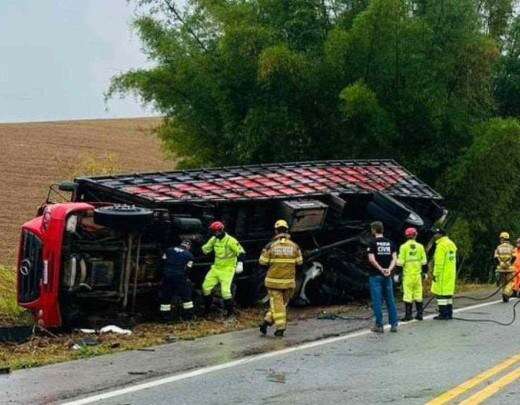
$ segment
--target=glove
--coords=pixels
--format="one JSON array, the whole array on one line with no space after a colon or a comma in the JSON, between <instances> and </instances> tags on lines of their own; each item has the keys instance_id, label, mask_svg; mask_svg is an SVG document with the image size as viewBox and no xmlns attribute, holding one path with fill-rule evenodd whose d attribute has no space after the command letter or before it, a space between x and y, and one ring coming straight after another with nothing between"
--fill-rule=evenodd
<instances>
[{"instance_id":1,"label":"glove","mask_svg":"<svg viewBox=\"0 0 520 405\"><path fill-rule=\"evenodd\" d=\"M243 262L237 262L237 263L235 271L236 274L239 274L243 272Z\"/></svg>"},{"instance_id":2,"label":"glove","mask_svg":"<svg viewBox=\"0 0 520 405\"><path fill-rule=\"evenodd\" d=\"M427 281L429 277L428 274L429 273L422 273L422 275L423 281Z\"/></svg>"},{"instance_id":3,"label":"glove","mask_svg":"<svg viewBox=\"0 0 520 405\"><path fill-rule=\"evenodd\" d=\"M394 274L393 277L393 282L396 284L398 284L400 280L400 278L399 274Z\"/></svg>"}]
</instances>

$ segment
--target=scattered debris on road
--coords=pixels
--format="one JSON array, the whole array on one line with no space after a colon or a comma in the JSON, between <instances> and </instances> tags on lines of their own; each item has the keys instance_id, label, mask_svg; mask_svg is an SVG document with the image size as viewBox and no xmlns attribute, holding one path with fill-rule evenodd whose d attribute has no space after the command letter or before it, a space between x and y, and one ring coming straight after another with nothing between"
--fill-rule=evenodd
<instances>
[{"instance_id":1,"label":"scattered debris on road","mask_svg":"<svg viewBox=\"0 0 520 405\"><path fill-rule=\"evenodd\" d=\"M99 332L100 334L107 333L114 333L122 335L131 335L132 331L128 329L124 329L114 325L109 325L100 329Z\"/></svg>"}]
</instances>

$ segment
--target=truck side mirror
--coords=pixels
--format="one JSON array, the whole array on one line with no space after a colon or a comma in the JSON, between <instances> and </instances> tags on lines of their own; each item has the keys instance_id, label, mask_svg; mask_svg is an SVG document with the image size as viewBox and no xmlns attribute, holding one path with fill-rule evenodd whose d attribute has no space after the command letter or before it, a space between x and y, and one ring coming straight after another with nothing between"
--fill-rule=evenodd
<instances>
[{"instance_id":1,"label":"truck side mirror","mask_svg":"<svg viewBox=\"0 0 520 405\"><path fill-rule=\"evenodd\" d=\"M64 181L60 183L59 182L58 188L60 191L69 192L73 192L76 190L77 184L73 182L69 181Z\"/></svg>"}]
</instances>

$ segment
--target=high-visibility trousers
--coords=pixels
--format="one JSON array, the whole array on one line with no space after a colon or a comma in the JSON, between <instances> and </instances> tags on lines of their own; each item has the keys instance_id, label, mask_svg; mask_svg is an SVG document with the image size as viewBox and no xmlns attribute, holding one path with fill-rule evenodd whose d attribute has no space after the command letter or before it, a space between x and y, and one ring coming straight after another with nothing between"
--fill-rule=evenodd
<instances>
[{"instance_id":1,"label":"high-visibility trousers","mask_svg":"<svg viewBox=\"0 0 520 405\"><path fill-rule=\"evenodd\" d=\"M499 280L500 284L502 287L502 293L507 296L511 297L513 293L513 289L515 282L514 272L499 272Z\"/></svg>"},{"instance_id":2,"label":"high-visibility trousers","mask_svg":"<svg viewBox=\"0 0 520 405\"><path fill-rule=\"evenodd\" d=\"M418 302L423 302L423 293L422 276L420 272L418 273L404 273L403 278L403 301L407 303Z\"/></svg>"},{"instance_id":3,"label":"high-visibility trousers","mask_svg":"<svg viewBox=\"0 0 520 405\"><path fill-rule=\"evenodd\" d=\"M287 306L291 297L293 293L293 289L268 289L270 308L266 314L264 319L270 325L274 324L277 330L283 330L286 328L287 320Z\"/></svg>"},{"instance_id":4,"label":"high-visibility trousers","mask_svg":"<svg viewBox=\"0 0 520 405\"><path fill-rule=\"evenodd\" d=\"M518 293L520 293L520 269L517 269L516 271L516 275L514 281L513 290L517 292Z\"/></svg>"},{"instance_id":5,"label":"high-visibility trousers","mask_svg":"<svg viewBox=\"0 0 520 405\"><path fill-rule=\"evenodd\" d=\"M203 295L206 296L210 295L213 288L220 284L221 291L221 295L224 300L227 300L232 298L231 286L235 272L235 266L225 267L221 268L221 267L212 266L210 270L207 274L202 285Z\"/></svg>"}]
</instances>

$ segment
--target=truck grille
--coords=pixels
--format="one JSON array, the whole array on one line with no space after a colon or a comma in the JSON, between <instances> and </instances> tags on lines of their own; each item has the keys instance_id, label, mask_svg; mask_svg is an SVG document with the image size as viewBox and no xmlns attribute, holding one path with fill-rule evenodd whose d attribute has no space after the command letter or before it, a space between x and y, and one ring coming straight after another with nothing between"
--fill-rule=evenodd
<instances>
[{"instance_id":1,"label":"truck grille","mask_svg":"<svg viewBox=\"0 0 520 405\"><path fill-rule=\"evenodd\" d=\"M42 244L39 238L30 232L26 231L23 231L22 238L22 254L18 269L18 292L19 302L24 303L32 302L40 297L40 285L42 277L43 266L42 253Z\"/></svg>"}]
</instances>

